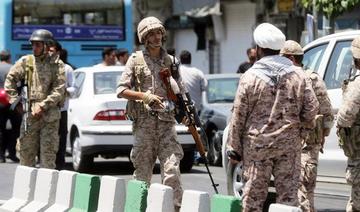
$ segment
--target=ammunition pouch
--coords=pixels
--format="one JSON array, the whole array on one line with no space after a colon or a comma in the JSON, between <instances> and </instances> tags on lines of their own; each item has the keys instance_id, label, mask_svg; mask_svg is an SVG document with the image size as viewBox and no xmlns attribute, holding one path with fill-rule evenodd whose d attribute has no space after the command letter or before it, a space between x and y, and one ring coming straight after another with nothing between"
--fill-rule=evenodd
<instances>
[{"instance_id":1,"label":"ammunition pouch","mask_svg":"<svg viewBox=\"0 0 360 212\"><path fill-rule=\"evenodd\" d=\"M134 121L140 117L140 116L144 116L144 114L148 114L147 113L146 109L142 101L130 100L129 99L126 106L126 110L125 114L128 119L132 121Z\"/></svg>"},{"instance_id":2,"label":"ammunition pouch","mask_svg":"<svg viewBox=\"0 0 360 212\"><path fill-rule=\"evenodd\" d=\"M316 115L315 120L315 127L309 134L306 140L306 144L310 145L315 144L321 144L323 139L324 139L324 135L323 132L324 128L323 121L323 115Z\"/></svg>"},{"instance_id":3,"label":"ammunition pouch","mask_svg":"<svg viewBox=\"0 0 360 212\"><path fill-rule=\"evenodd\" d=\"M345 155L350 158L360 158L360 126L358 125L354 125L353 127L347 128L342 127L338 128L337 133L339 140L339 145L343 150Z\"/></svg>"}]
</instances>

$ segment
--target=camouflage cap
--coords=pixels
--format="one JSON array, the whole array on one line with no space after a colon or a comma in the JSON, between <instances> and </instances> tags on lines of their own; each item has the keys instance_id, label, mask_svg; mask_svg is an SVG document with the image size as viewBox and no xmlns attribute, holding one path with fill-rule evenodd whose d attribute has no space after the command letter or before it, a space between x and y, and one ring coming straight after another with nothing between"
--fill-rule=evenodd
<instances>
[{"instance_id":1,"label":"camouflage cap","mask_svg":"<svg viewBox=\"0 0 360 212\"><path fill-rule=\"evenodd\" d=\"M281 55L303 55L304 53L300 44L295 41L291 40L287 40L284 45L280 52Z\"/></svg>"},{"instance_id":2,"label":"camouflage cap","mask_svg":"<svg viewBox=\"0 0 360 212\"><path fill-rule=\"evenodd\" d=\"M357 37L352 41L351 46L351 51L353 55L354 58L360 59L360 36Z\"/></svg>"}]
</instances>

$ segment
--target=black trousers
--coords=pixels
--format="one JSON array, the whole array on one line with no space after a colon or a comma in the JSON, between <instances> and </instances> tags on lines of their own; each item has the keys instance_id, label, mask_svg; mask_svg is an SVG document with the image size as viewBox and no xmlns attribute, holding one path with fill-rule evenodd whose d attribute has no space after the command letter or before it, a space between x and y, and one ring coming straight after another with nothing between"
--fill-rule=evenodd
<instances>
[{"instance_id":1,"label":"black trousers","mask_svg":"<svg viewBox=\"0 0 360 212\"><path fill-rule=\"evenodd\" d=\"M9 109L9 106L5 107L0 107L0 158L5 156L5 151L8 150L9 157L15 157L16 155L16 148L15 150L17 139L20 134L20 130L22 119L22 115L16 112ZM12 127L10 131L6 129L6 124L9 119Z\"/></svg>"},{"instance_id":2,"label":"black trousers","mask_svg":"<svg viewBox=\"0 0 360 212\"><path fill-rule=\"evenodd\" d=\"M66 146L67 136L68 131L67 128L67 111L61 111L61 115L59 129L59 148L56 157L56 168L57 170L61 170L64 169L65 163Z\"/></svg>"}]
</instances>

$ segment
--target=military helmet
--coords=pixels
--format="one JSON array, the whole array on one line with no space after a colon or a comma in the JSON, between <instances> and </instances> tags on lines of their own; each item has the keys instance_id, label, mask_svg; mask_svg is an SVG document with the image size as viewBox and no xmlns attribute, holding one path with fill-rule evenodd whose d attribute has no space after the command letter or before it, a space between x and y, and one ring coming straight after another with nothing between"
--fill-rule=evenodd
<instances>
[{"instance_id":1,"label":"military helmet","mask_svg":"<svg viewBox=\"0 0 360 212\"><path fill-rule=\"evenodd\" d=\"M54 38L53 40L53 35L50 31L43 29L39 29L34 31L33 32L29 40L30 42L37 41L41 41L46 43L53 42Z\"/></svg>"},{"instance_id":2,"label":"military helmet","mask_svg":"<svg viewBox=\"0 0 360 212\"><path fill-rule=\"evenodd\" d=\"M166 33L165 29L161 21L155 17L151 17L153 16L142 19L140 22L139 22L137 30L138 38L140 42L140 43L144 43L146 41L144 40L147 34L152 30L156 29L160 29L163 35L163 37Z\"/></svg>"},{"instance_id":3,"label":"military helmet","mask_svg":"<svg viewBox=\"0 0 360 212\"><path fill-rule=\"evenodd\" d=\"M6 89L0 88L0 106L5 106L9 105L9 97L5 90Z\"/></svg>"},{"instance_id":4,"label":"military helmet","mask_svg":"<svg viewBox=\"0 0 360 212\"><path fill-rule=\"evenodd\" d=\"M360 59L360 36L357 37L352 41L351 46L351 51L353 55L354 58L359 59Z\"/></svg>"},{"instance_id":5,"label":"military helmet","mask_svg":"<svg viewBox=\"0 0 360 212\"><path fill-rule=\"evenodd\" d=\"M281 55L303 55L304 53L300 44L295 41L291 40L287 40L284 45L280 52Z\"/></svg>"}]
</instances>

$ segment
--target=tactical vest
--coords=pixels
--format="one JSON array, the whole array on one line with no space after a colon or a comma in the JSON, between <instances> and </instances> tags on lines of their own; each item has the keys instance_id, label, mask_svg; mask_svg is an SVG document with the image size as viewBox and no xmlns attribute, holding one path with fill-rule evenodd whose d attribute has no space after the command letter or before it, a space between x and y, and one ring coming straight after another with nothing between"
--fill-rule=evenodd
<instances>
[{"instance_id":1,"label":"tactical vest","mask_svg":"<svg viewBox=\"0 0 360 212\"><path fill-rule=\"evenodd\" d=\"M339 145L343 150L345 155L350 158L360 158L360 113L357 113L355 121L352 126L348 128L344 128L342 127L338 128L337 133L339 140ZM354 81L359 75L355 75L355 76L344 81L342 85L343 97L346 95L349 84L353 83Z\"/></svg>"},{"instance_id":2,"label":"tactical vest","mask_svg":"<svg viewBox=\"0 0 360 212\"><path fill-rule=\"evenodd\" d=\"M135 58L135 62L133 74L134 83L133 90L139 92L147 92L141 89L141 84L144 82L145 78L145 69L149 69L144 59L143 52L141 51L136 51ZM126 107L126 115L129 120L133 121L140 117L144 117L146 118L148 116L149 112L142 100L128 100ZM165 65L170 68L171 66L171 59L169 55L166 55L165 60ZM152 81L154 81L154 77L152 75ZM154 91L151 92L154 93Z\"/></svg>"},{"instance_id":3,"label":"tactical vest","mask_svg":"<svg viewBox=\"0 0 360 212\"><path fill-rule=\"evenodd\" d=\"M31 88L33 81L34 63L35 59L33 55L27 55L23 60L23 65L25 72L24 83L25 84L21 86L27 86L27 97L28 101L31 101L31 97L30 99L31 93ZM61 107L64 105L66 96L66 91L62 99L58 102L58 106ZM55 74L52 70L51 75L52 81L53 83L56 79L56 72Z\"/></svg>"}]
</instances>

